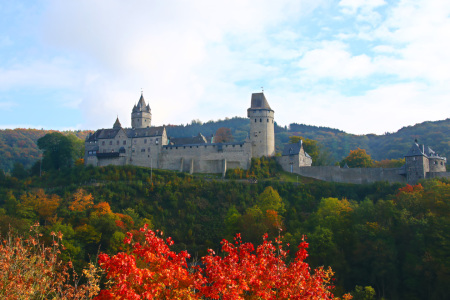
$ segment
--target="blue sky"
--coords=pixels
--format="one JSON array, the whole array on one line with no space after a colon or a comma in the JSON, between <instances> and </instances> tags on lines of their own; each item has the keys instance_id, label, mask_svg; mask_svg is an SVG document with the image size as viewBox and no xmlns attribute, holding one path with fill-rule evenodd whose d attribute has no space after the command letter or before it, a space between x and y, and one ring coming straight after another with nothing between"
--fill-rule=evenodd
<instances>
[{"instance_id":1,"label":"blue sky","mask_svg":"<svg viewBox=\"0 0 450 300\"><path fill-rule=\"evenodd\" d=\"M190 123L194 118L205 122L235 116L245 117L252 93L261 91L262 86L280 126L294 122L336 128L357 134L393 132L403 127L426 121L449 118L450 72L450 0L414 0L402 1L366 0L226 1L161 1L139 0L17 1L1 0L0 5L0 128L90 129L110 128L118 115L123 126L130 126L131 107L138 101L142 89L152 109L153 125Z\"/></svg>"}]
</instances>

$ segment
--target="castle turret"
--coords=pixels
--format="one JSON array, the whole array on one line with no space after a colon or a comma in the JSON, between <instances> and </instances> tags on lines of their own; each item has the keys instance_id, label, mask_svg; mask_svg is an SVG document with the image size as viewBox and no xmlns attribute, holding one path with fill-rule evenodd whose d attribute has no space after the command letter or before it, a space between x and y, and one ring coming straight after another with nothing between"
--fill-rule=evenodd
<instances>
[{"instance_id":1,"label":"castle turret","mask_svg":"<svg viewBox=\"0 0 450 300\"><path fill-rule=\"evenodd\" d=\"M250 121L250 140L252 144L252 157L271 156L275 154L275 145L274 122L274 111L270 107L263 93L253 93L251 100L251 107L247 110Z\"/></svg>"},{"instance_id":2,"label":"castle turret","mask_svg":"<svg viewBox=\"0 0 450 300\"><path fill-rule=\"evenodd\" d=\"M121 124L117 116L115 123L113 125L113 129L118 129L122 128Z\"/></svg>"},{"instance_id":3,"label":"castle turret","mask_svg":"<svg viewBox=\"0 0 450 300\"><path fill-rule=\"evenodd\" d=\"M143 95L141 91L141 96L138 102L138 104L134 105L131 116L131 120L132 128L146 128L151 126L151 111L150 106L146 104Z\"/></svg>"}]
</instances>

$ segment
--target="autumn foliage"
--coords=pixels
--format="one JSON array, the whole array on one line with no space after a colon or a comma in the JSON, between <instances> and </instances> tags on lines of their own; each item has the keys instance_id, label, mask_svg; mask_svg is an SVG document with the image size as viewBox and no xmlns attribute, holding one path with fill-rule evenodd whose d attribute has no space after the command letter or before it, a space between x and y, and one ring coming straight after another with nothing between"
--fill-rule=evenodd
<instances>
[{"instance_id":1,"label":"autumn foliage","mask_svg":"<svg viewBox=\"0 0 450 300\"><path fill-rule=\"evenodd\" d=\"M149 230L146 226L140 230L144 237L144 242L132 242L133 235L128 233L124 243L131 244L132 250L128 253L122 252L112 256L105 254L99 255L99 263L106 273L107 278L112 284L108 289L102 290L96 299L206 299L273 299L333 299L330 282L333 274L330 268L326 270L320 268L311 273L310 267L304 261L307 256L307 250L308 245L305 240L300 244L294 260L287 265L286 261L288 252L283 250L282 243L278 238L273 244L265 234L263 244L256 248L256 252L252 243L242 243L240 235L236 235L234 244L226 240L222 240L222 255L217 255L213 250L209 250L209 254L201 259L202 266L189 267L186 260L191 257L185 250L178 253L171 251L170 247L173 243L172 238L162 239L162 232Z\"/></svg>"},{"instance_id":2,"label":"autumn foliage","mask_svg":"<svg viewBox=\"0 0 450 300\"><path fill-rule=\"evenodd\" d=\"M80 277L76 273L71 262L65 263L60 259L62 236L61 232L57 233L52 232L52 244L48 246L39 240L42 235L37 233L37 228L40 225L33 225L31 229L34 234L27 239L17 236L10 235L1 241L0 246L0 299L91 299L100 291L99 284L100 277L95 266L91 264L83 271L86 280L86 284L79 284Z\"/></svg>"}]
</instances>

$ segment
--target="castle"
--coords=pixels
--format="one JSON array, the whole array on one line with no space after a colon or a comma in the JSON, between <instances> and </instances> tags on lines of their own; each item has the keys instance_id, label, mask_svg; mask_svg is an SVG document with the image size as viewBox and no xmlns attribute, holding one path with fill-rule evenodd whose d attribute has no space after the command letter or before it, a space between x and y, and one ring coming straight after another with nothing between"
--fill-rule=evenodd
<instances>
[{"instance_id":1,"label":"castle","mask_svg":"<svg viewBox=\"0 0 450 300\"><path fill-rule=\"evenodd\" d=\"M245 170L249 168L253 157L271 156L275 155L274 113L263 93L254 93L251 97L250 107L247 111L247 115L250 120L250 134L244 142L216 143L209 141L201 134L195 137L175 138L169 138L165 127L151 127L151 120L152 116L150 106L146 103L142 94L137 104L133 107L131 115L132 128L123 128L117 118L112 129L99 129L93 134L87 137L85 145L85 164L97 166L114 165L133 165L193 173L225 173L228 168L240 168ZM300 154L302 163L310 166L312 161L304 151ZM293 161L287 161L287 165L294 167Z\"/></svg>"},{"instance_id":2,"label":"castle","mask_svg":"<svg viewBox=\"0 0 450 300\"><path fill-rule=\"evenodd\" d=\"M132 165L193 173L220 173L224 176L227 169L234 168L249 169L252 158L275 156L274 112L263 93L253 93L247 115L250 120L250 133L244 142L215 143L207 139L201 134L195 137L173 138L168 137L165 126L151 127L152 113L141 92L139 102L133 107L131 115L132 128L123 128L118 118L111 129L100 129L86 138L85 145L85 164L95 166L118 165ZM301 140L298 144L289 144L285 146L281 156L277 156L277 161L285 171L327 181L355 183L368 183L378 181L401 182L415 183L420 179L440 176L449 177L450 173L445 172L446 158L440 156L428 147L421 146L416 142L405 156L406 164L401 168L388 169L378 168L341 168L337 166L311 167L312 159L304 150Z\"/></svg>"}]
</instances>

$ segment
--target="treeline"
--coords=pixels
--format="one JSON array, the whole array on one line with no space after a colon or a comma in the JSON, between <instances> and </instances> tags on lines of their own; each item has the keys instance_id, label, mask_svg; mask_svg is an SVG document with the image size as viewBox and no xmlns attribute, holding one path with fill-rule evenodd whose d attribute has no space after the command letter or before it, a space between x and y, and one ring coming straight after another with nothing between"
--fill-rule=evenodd
<instances>
[{"instance_id":1,"label":"treeline","mask_svg":"<svg viewBox=\"0 0 450 300\"><path fill-rule=\"evenodd\" d=\"M271 240L281 234L284 242L291 245L291 253L296 253L296 248L305 234L310 244L308 261L312 267L329 266L336 272L335 293L339 295L363 287L373 287L378 298L395 299L447 299L450 294L450 262L447 257L450 252L450 184L448 180L429 180L415 186L391 185L384 182L367 185L354 185L322 182L300 183L285 183L261 179L277 167L262 159L254 168L255 174L261 174L258 183L224 180L204 179L186 174L128 166L99 168L79 166L44 173L41 177L35 176L20 180L0 173L0 228L4 237L10 223L19 232L26 233L31 224L38 222L46 233L62 231L66 258L71 257L80 269L99 251L114 254L121 250L126 232L135 232L146 223L152 228L162 230L175 241L173 251L185 250L200 257L206 255L208 247L219 253L221 238L230 238L241 232L243 240L261 244L263 234L269 232Z\"/></svg>"},{"instance_id":2,"label":"treeline","mask_svg":"<svg viewBox=\"0 0 450 300\"><path fill-rule=\"evenodd\" d=\"M49 133L60 132L55 130L22 129L6 129L4 130L0 130L0 168L5 172L10 172L13 168L15 163L19 163L26 169L30 169L37 160L39 160L42 152L38 149L37 140ZM91 131L61 131L61 133L67 136L69 135L73 135L84 141L86 137Z\"/></svg>"}]
</instances>

